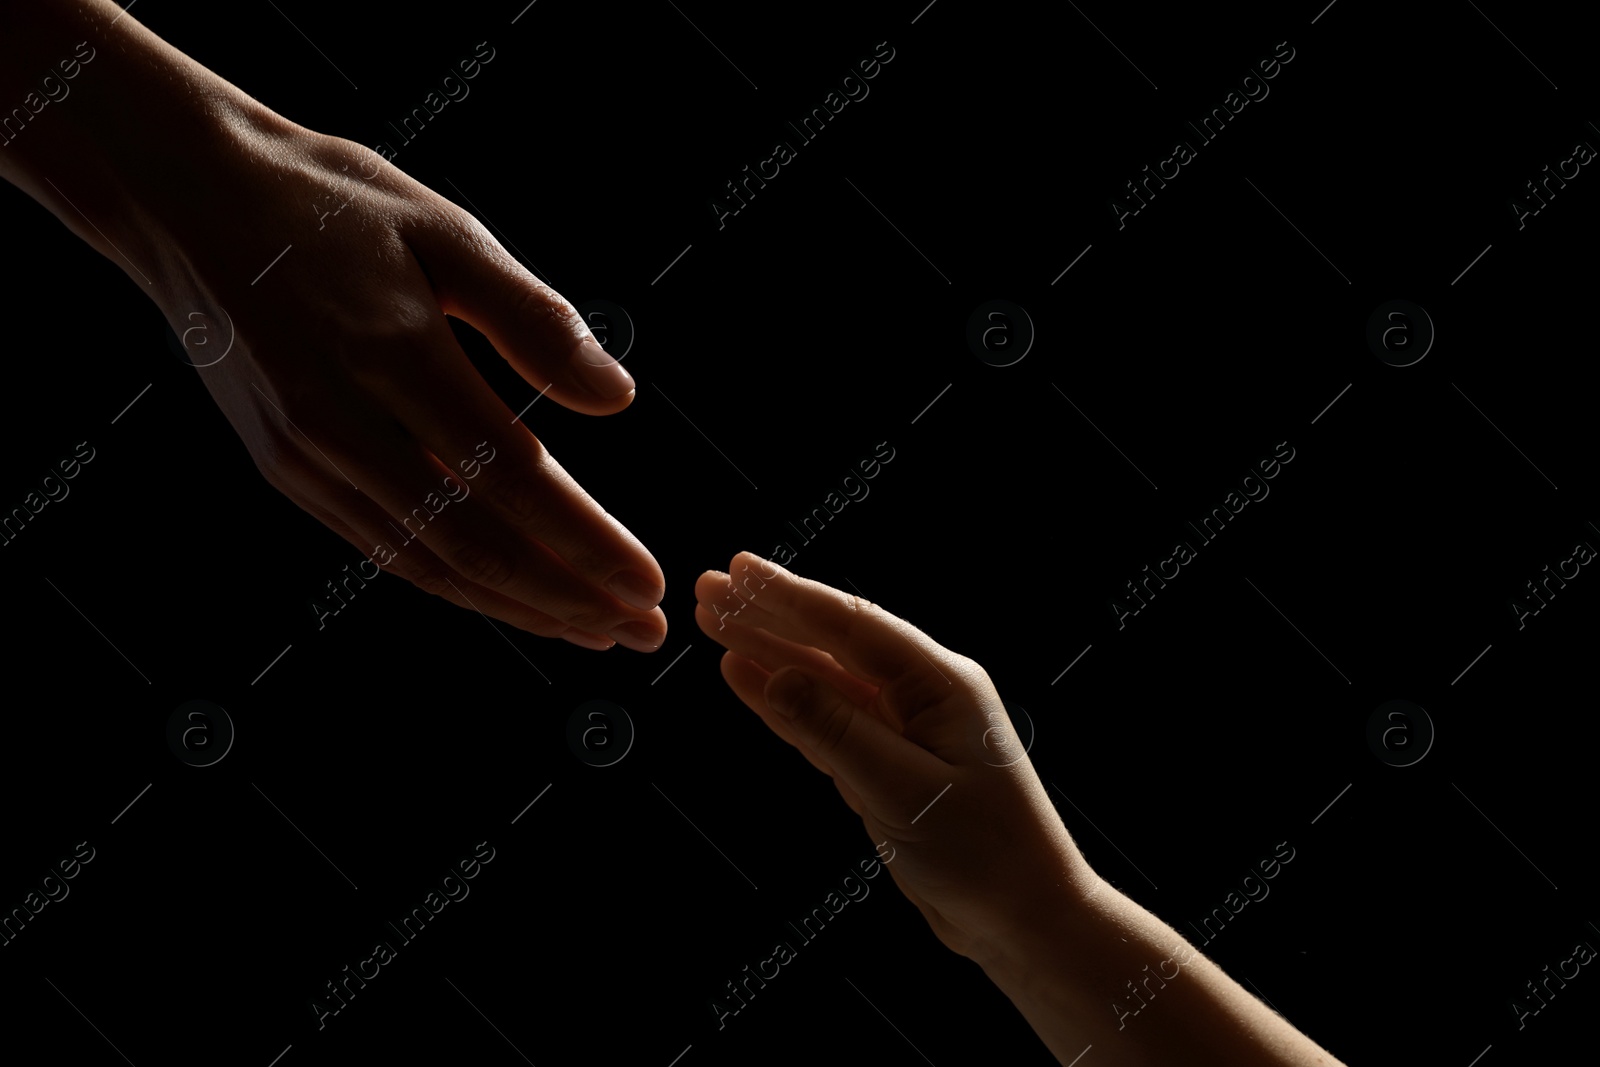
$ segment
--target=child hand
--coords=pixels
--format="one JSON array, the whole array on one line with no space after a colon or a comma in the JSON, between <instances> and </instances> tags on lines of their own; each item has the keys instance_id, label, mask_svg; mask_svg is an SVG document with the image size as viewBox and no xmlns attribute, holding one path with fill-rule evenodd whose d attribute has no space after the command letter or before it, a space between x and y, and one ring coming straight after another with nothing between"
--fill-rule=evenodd
<instances>
[{"instance_id":1,"label":"child hand","mask_svg":"<svg viewBox=\"0 0 1600 1067\"><path fill-rule=\"evenodd\" d=\"M777 733L829 776L876 843L887 842L888 868L903 893L921 910L937 936L953 951L979 961L1027 929L1035 907L1059 911L1066 895L1091 896L1101 884L1075 847L1020 745L996 689L980 664L944 648L909 623L856 596L792 573L749 552L739 553L726 573L708 570L696 581L696 622L728 651L721 660L723 676L736 694Z\"/></svg>"}]
</instances>

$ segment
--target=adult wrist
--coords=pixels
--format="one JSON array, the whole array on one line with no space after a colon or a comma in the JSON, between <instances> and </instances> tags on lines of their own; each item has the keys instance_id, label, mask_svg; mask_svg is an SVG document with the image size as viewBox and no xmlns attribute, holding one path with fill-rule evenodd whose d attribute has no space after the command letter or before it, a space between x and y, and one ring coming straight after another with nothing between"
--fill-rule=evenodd
<instances>
[{"instance_id":1,"label":"adult wrist","mask_svg":"<svg viewBox=\"0 0 1600 1067\"><path fill-rule=\"evenodd\" d=\"M62 54L48 75L35 76L20 98L38 108L24 124L15 124L0 151L0 174L52 211L73 232L142 284L159 288L177 266L171 235L181 230L183 209L217 180L217 164L238 155L241 143L266 131L285 133L299 128L159 38L113 4L44 4L23 23L29 56Z\"/></svg>"}]
</instances>

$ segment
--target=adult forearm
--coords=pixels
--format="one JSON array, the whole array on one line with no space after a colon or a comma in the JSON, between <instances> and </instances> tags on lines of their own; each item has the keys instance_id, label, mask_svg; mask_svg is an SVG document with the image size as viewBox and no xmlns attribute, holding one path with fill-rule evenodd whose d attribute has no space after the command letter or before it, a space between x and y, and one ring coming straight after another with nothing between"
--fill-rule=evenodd
<instances>
[{"instance_id":1,"label":"adult forearm","mask_svg":"<svg viewBox=\"0 0 1600 1067\"><path fill-rule=\"evenodd\" d=\"M71 230L144 284L170 272L171 243L158 235L171 228L172 217L185 196L199 192L194 164L210 155L239 128L287 123L237 88L158 38L110 0L47 0L36 4L9 3L0 8L0 175L48 208Z\"/></svg>"},{"instance_id":2,"label":"adult forearm","mask_svg":"<svg viewBox=\"0 0 1600 1067\"><path fill-rule=\"evenodd\" d=\"M1028 928L1008 934L974 957L1000 989L1005 992L1062 1064L1070 1064L1090 1045L1093 1064L1258 1067L1340 1067L1339 1062L1254 997L1156 916L1101 881L1061 902L1061 908L1036 916Z\"/></svg>"}]
</instances>

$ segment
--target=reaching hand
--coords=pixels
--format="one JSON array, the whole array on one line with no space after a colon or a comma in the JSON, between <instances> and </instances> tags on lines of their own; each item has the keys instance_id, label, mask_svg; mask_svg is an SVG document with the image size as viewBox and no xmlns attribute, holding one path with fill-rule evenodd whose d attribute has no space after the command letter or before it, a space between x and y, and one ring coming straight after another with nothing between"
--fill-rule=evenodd
<instances>
[{"instance_id":1,"label":"reaching hand","mask_svg":"<svg viewBox=\"0 0 1600 1067\"><path fill-rule=\"evenodd\" d=\"M161 308L208 388L268 482L367 556L362 579L388 569L432 593L530 631L594 648L657 649L666 633L661 569L639 541L586 494L477 374L446 321L452 315L478 328L528 384L569 409L600 416L622 410L633 400L634 380L598 345L572 305L522 267L472 216L359 145L306 129L276 113L164 42L110 0L17 6L0 41L0 87L21 96L17 72L44 54L76 55L59 69L72 82L70 105L42 116L0 154L0 175L25 189L130 276Z\"/></svg>"},{"instance_id":2,"label":"reaching hand","mask_svg":"<svg viewBox=\"0 0 1600 1067\"><path fill-rule=\"evenodd\" d=\"M1064 889L1096 882L1057 815L1016 736L993 684L978 663L950 651L882 608L743 552L733 558L729 572L707 571L696 581L696 622L728 650L722 659L722 674L735 693L776 732L831 778L874 842L886 841L895 851L889 868L902 892L920 909L941 941L960 954L974 958L992 942L1024 928L1033 906L1059 908Z\"/></svg>"},{"instance_id":3,"label":"reaching hand","mask_svg":"<svg viewBox=\"0 0 1600 1067\"><path fill-rule=\"evenodd\" d=\"M630 404L634 381L596 342L571 304L520 266L474 218L360 146L284 124L243 131L198 186L183 191L183 209L163 212L162 238L183 269L164 273L157 300L177 331L197 307L236 331L228 357L198 370L268 481L370 558L428 591L538 634L603 649L615 641L644 652L659 647L666 630L661 569L638 541L584 492L477 374L446 323L446 313L477 326L530 385L572 410L606 415ZM218 225L225 216L249 221L225 233ZM285 258L261 273L273 253L287 245Z\"/></svg>"}]
</instances>

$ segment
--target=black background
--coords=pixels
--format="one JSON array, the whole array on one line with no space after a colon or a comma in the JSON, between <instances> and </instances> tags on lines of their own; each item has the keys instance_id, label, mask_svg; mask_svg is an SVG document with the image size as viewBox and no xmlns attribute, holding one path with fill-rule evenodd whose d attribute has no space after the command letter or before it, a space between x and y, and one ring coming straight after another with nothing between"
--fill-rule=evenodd
<instances>
[{"instance_id":1,"label":"black background","mask_svg":"<svg viewBox=\"0 0 1600 1067\"><path fill-rule=\"evenodd\" d=\"M1296 857L1205 951L1346 1063L1536 1064L1584 1035L1600 983L1587 968L1519 1031L1511 1000L1582 940L1600 945L1592 856L1594 579L1586 568L1520 631L1510 599L1599 531L1592 440L1593 179L1587 167L1519 231L1511 198L1596 132L1590 47L1566 12L1460 3L1412 11L1358 0L1206 10L987 4L806 5L457 3L407 15L384 5L146 3L136 17L276 110L319 131L400 148L395 164L483 217L522 260L573 301L614 300L633 318L636 402L602 421L541 402L526 421L573 476L650 547L668 575L669 638L657 653L590 652L509 629L383 578L319 630L308 601L358 555L265 482L139 289L15 189L5 188L7 394L0 504L9 510L80 440L97 450L71 488L2 550L8 605L4 911L85 839L97 856L0 956L7 1040L70 1062L293 1064L448 1057L475 1063L1053 1062L1024 1021L976 967L945 950L886 878L720 1030L709 1003L873 847L833 788L731 695L691 614L698 572L789 540L797 572L863 594L980 662L1037 729L1030 757L1093 866L1184 934L1282 841ZM481 840L497 852L460 900L320 1030L309 1003ZM1255 503L1120 630L1110 601L1283 440L1295 455ZM1282 40L1295 51L1270 88L1120 230L1109 203ZM719 230L712 200L883 40L895 56L814 142ZM188 767L166 746L167 716L190 698L224 706L238 734L221 763ZM624 761L594 769L567 746L568 715L591 698L620 703L638 732ZM1038 336L1020 363L990 367L966 345L968 314L997 297L1025 307ZM1390 367L1365 342L1368 314L1393 298L1425 307L1438 336L1421 363ZM1388 767L1365 741L1372 709L1397 697L1425 707L1437 736L1420 763ZM806 545L787 531L882 441L895 450L870 490ZM483 40L496 58L409 146L389 129ZM538 394L464 327L471 355L514 411ZM237 236L272 245L245 209Z\"/></svg>"}]
</instances>

